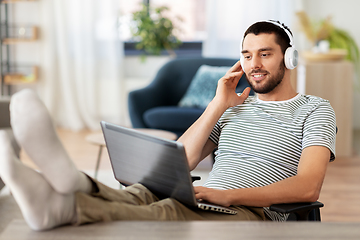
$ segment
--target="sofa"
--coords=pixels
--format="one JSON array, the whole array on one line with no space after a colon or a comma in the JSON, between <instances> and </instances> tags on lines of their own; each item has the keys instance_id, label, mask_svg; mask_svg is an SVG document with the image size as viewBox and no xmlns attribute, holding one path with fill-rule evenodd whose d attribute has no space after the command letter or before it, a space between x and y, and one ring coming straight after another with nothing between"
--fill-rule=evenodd
<instances>
[{"instance_id":1,"label":"sofa","mask_svg":"<svg viewBox=\"0 0 360 240\"><path fill-rule=\"evenodd\" d=\"M149 128L165 130L173 132L180 136L184 133L189 126L201 115L206 107L207 102L192 106L188 104L181 105L184 99L184 95L188 94L190 88L195 89L195 95L197 90L203 90L203 84L198 84L195 88L192 85L194 77L198 76L200 68L207 66L207 69L215 69L217 76L215 84L215 89L212 94L215 95L216 85L218 80L224 74L218 75L222 71L222 73L239 60L236 59L222 58L178 58L170 61L160 68L152 82L144 88L132 91L128 96L128 106L132 127L137 128ZM240 80L237 87L237 92L242 92L248 85L244 75ZM210 82L203 79L203 83Z\"/></svg>"}]
</instances>

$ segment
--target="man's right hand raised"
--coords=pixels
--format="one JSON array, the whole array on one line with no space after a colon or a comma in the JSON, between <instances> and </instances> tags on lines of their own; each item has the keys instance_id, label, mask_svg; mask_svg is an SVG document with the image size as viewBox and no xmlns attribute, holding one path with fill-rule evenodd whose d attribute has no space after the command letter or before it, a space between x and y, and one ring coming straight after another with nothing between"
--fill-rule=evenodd
<instances>
[{"instance_id":1,"label":"man's right hand raised","mask_svg":"<svg viewBox=\"0 0 360 240\"><path fill-rule=\"evenodd\" d=\"M212 100L221 106L226 110L227 108L242 104L248 97L250 92L250 87L246 88L240 96L235 92L238 83L241 77L244 73L241 66L240 61L239 61L233 65L225 75L225 76L221 78L218 82L215 98Z\"/></svg>"}]
</instances>

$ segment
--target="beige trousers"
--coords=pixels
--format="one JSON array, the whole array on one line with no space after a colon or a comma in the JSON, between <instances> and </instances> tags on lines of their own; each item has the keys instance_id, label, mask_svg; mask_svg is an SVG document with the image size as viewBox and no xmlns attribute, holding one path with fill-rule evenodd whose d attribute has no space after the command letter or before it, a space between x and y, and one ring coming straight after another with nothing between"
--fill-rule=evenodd
<instances>
[{"instance_id":1,"label":"beige trousers","mask_svg":"<svg viewBox=\"0 0 360 240\"><path fill-rule=\"evenodd\" d=\"M226 220L230 221L247 220L266 220L263 210L263 208L258 208L239 206L230 207L238 211L237 215L232 215L202 210L195 208L189 208L174 199L170 198L160 200L154 194L141 184L136 184L128 187L123 190L118 190L108 187L93 179L92 181L99 191L90 195L80 192L76 193L76 201L77 221L75 225L79 225L87 223L112 221L121 220L139 220L170 221L203 220Z\"/></svg>"}]
</instances>

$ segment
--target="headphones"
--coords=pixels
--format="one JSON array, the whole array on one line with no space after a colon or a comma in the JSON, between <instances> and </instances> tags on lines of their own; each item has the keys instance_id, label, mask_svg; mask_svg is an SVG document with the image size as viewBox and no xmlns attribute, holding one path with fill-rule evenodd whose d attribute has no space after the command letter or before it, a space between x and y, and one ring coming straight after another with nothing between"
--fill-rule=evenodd
<instances>
[{"instance_id":1,"label":"headphones","mask_svg":"<svg viewBox=\"0 0 360 240\"><path fill-rule=\"evenodd\" d=\"M269 21L261 21L271 23L279 27L284 30L284 31L288 36L290 40L289 45L290 43L290 47L287 48L285 52L284 58L284 62L287 69L294 69L298 64L298 51L295 49L293 41L293 38L289 30L288 30L281 24L272 20L267 20ZM240 43L240 61L242 66L244 66L244 61L245 61L244 57L242 53L242 46L244 38Z\"/></svg>"}]
</instances>

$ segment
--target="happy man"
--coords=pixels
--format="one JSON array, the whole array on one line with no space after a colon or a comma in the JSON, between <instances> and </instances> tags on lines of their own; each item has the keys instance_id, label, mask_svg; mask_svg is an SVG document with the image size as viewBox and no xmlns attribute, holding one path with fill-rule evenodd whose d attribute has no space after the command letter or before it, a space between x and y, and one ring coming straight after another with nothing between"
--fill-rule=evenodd
<instances>
[{"instance_id":1,"label":"happy man","mask_svg":"<svg viewBox=\"0 0 360 240\"><path fill-rule=\"evenodd\" d=\"M28 168L16 159L5 133L0 131L0 175L11 191L30 227L35 230L44 230L67 224L77 225L91 222L123 220L268 220L285 221L287 216L270 211L268 207L273 203L312 202L318 199L328 163L335 159L335 139L336 131L335 114L328 101L317 97L299 94L292 88L290 81L290 71L296 64L291 33L285 26L277 22L266 21L255 23L248 28L244 35L241 53L241 62L237 62L218 83L216 95L199 119L177 140L183 142L191 171L202 160L217 147L215 163L209 177L203 187L195 187L196 198L224 206L229 206L239 212L235 215L231 215L188 208L174 199L160 199L139 183L122 190L111 189L77 170L58 138L52 121L44 105L33 92L26 90L14 94L10 105L12 128L18 142L40 169L40 173ZM249 97L250 88L245 89L241 95L234 91L239 80L244 72L251 87L257 94L253 97ZM290 56L286 53L290 49Z\"/></svg>"}]
</instances>

